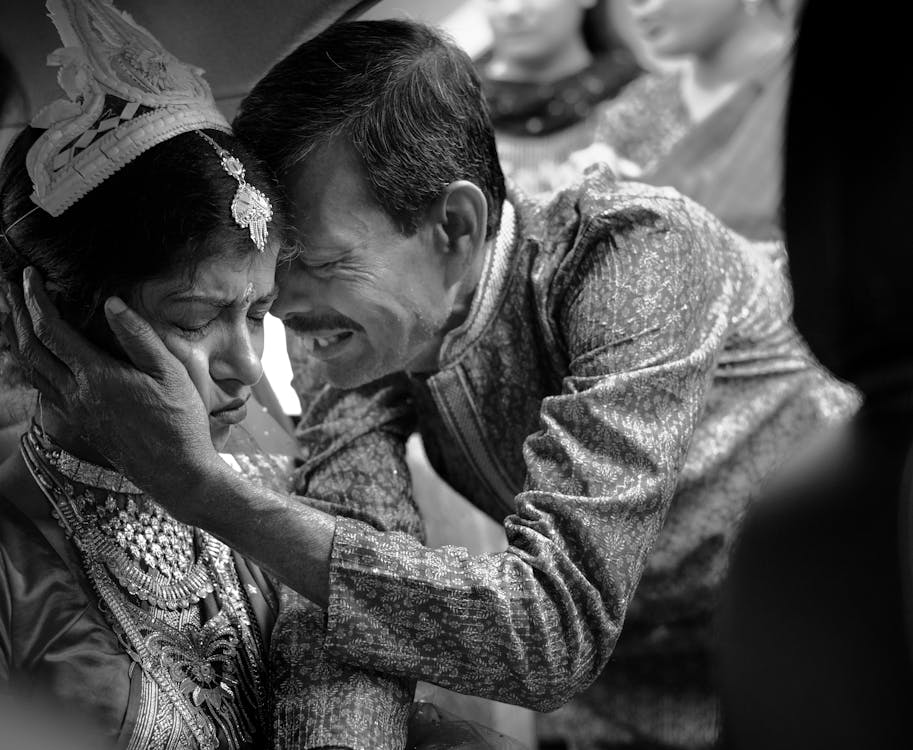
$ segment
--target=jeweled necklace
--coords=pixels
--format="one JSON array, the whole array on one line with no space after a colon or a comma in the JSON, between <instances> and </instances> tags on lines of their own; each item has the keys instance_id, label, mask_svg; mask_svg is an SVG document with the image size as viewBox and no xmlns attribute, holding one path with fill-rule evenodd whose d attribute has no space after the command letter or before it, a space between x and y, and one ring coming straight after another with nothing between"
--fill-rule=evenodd
<instances>
[{"instance_id":1,"label":"jeweled necklace","mask_svg":"<svg viewBox=\"0 0 913 750\"><path fill-rule=\"evenodd\" d=\"M164 517L160 507L147 498L125 478L110 470L95 466L73 456L54 445L40 427L34 425L22 438L22 452L33 477L50 501L57 519L89 561L102 563L129 593L159 608L170 610L186 608L212 592L213 586L206 565L206 558L211 555L214 542L211 538L195 562L182 571L175 571L170 561L160 562L150 546L157 544L156 552L164 552L163 544L149 537L140 518L138 500L143 499L159 522L160 533L176 559L187 561L192 552L192 541L187 529ZM43 462L66 478L86 486L80 493L74 484L61 482L54 477L53 472L36 470ZM100 508L90 487L108 491L107 500ZM140 534L150 548L145 554L136 538ZM115 494L130 495L121 508ZM137 563L141 560L149 566L151 572L144 572ZM163 574L163 570L184 573L180 576ZM113 538L103 532L107 528L115 532ZM64 503L53 499L63 497ZM106 521L104 515L113 517Z\"/></svg>"},{"instance_id":2,"label":"jeweled necklace","mask_svg":"<svg viewBox=\"0 0 913 750\"><path fill-rule=\"evenodd\" d=\"M81 553L87 574L98 592L101 606L128 652L154 680L194 736L200 748L215 750L219 744L217 726L232 749L240 746L254 734L253 720L239 702L239 690L248 705L259 706L264 699L264 688L259 673L263 650L250 621L227 547L198 531L201 552L193 562L194 535L189 528L175 522L128 480L114 471L85 462L59 448L36 423L22 438L21 451L28 470L50 504L55 518ZM214 590L214 580L221 584L222 611L200 628L198 602ZM124 592L152 606L150 611L130 602ZM142 571L140 564L146 564L150 572ZM101 502L96 493L106 493Z\"/></svg>"}]
</instances>

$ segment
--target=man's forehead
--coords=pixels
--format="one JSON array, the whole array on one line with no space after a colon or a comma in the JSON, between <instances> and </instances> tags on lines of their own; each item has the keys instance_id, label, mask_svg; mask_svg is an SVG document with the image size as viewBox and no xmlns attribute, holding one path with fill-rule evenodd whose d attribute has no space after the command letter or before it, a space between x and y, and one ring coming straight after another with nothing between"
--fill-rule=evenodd
<instances>
[{"instance_id":1,"label":"man's forehead","mask_svg":"<svg viewBox=\"0 0 913 750\"><path fill-rule=\"evenodd\" d=\"M386 215L374 199L369 188L365 171L353 149L338 139L311 153L286 179L286 186L291 199L297 238L303 249L331 248L350 245L360 237L386 228Z\"/></svg>"}]
</instances>

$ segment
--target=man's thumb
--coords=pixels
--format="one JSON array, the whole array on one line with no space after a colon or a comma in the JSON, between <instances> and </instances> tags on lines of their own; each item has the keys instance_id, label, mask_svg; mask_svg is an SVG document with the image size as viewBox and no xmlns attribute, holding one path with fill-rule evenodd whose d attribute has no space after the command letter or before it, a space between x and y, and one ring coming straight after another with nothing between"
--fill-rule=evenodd
<instances>
[{"instance_id":1,"label":"man's thumb","mask_svg":"<svg viewBox=\"0 0 913 750\"><path fill-rule=\"evenodd\" d=\"M109 297L105 304L105 314L109 325L115 337L132 364L142 371L154 377L166 373L173 357L155 331L145 320L129 307L118 297Z\"/></svg>"}]
</instances>

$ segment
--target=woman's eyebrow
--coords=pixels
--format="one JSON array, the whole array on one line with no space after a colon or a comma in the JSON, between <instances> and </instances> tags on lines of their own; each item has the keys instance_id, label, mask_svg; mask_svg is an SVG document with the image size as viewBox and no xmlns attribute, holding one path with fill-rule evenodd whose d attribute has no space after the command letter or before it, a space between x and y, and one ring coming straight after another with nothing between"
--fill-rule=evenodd
<instances>
[{"instance_id":1,"label":"woman's eyebrow","mask_svg":"<svg viewBox=\"0 0 913 750\"><path fill-rule=\"evenodd\" d=\"M216 294L188 292L171 295L166 299L170 303L193 303L204 304L222 309L247 304L246 295L232 297ZM270 291L255 300L253 304L264 304L273 302L279 293L278 286L274 286Z\"/></svg>"}]
</instances>

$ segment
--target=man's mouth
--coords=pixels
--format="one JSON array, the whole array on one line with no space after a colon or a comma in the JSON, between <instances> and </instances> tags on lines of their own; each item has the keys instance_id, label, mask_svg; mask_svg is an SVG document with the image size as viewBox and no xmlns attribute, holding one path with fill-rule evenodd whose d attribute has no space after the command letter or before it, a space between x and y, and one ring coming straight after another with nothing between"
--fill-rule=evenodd
<instances>
[{"instance_id":1,"label":"man's mouth","mask_svg":"<svg viewBox=\"0 0 913 750\"><path fill-rule=\"evenodd\" d=\"M334 331L322 330L307 333L301 332L299 336L306 349L310 352L317 355L324 355L335 351L355 333L353 330L338 330Z\"/></svg>"},{"instance_id":2,"label":"man's mouth","mask_svg":"<svg viewBox=\"0 0 913 750\"><path fill-rule=\"evenodd\" d=\"M321 315L316 317L291 316L283 320L285 325L298 333L300 341L310 353L320 356L328 355L334 353L346 343L361 327L341 315Z\"/></svg>"}]
</instances>

